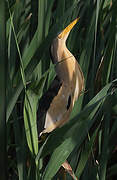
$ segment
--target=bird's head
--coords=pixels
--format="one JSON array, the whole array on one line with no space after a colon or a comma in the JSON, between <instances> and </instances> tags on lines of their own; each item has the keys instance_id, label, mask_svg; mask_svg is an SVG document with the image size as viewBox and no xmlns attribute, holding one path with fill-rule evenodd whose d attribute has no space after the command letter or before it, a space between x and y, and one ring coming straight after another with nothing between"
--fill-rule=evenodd
<instances>
[{"instance_id":1,"label":"bird's head","mask_svg":"<svg viewBox=\"0 0 117 180\"><path fill-rule=\"evenodd\" d=\"M59 34L57 37L58 39L64 41L65 43L70 32L77 22L78 22L79 18L77 18L71 23L60 33Z\"/></svg>"},{"instance_id":2,"label":"bird's head","mask_svg":"<svg viewBox=\"0 0 117 180\"><path fill-rule=\"evenodd\" d=\"M77 22L78 22L79 18L76 18L73 22L68 25L62 32L57 35L57 36L53 41L51 45L51 50L50 54L51 52L51 57L53 61L53 63L57 63L60 59L61 61L61 55L64 50L65 50L66 46L66 41L70 32Z\"/></svg>"}]
</instances>

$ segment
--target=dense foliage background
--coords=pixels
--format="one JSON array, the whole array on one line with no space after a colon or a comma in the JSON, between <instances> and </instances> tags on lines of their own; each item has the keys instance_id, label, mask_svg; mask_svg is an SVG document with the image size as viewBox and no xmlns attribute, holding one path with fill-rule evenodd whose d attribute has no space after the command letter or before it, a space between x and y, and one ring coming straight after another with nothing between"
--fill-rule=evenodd
<instances>
[{"instance_id":1,"label":"dense foliage background","mask_svg":"<svg viewBox=\"0 0 117 180\"><path fill-rule=\"evenodd\" d=\"M42 179L46 180L53 179L72 179L69 174L59 170L63 162L67 159L73 170L74 176L81 180L112 180L117 178L117 87L117 0L32 0L8 0L6 1L0 0L0 53L1 57L0 66L1 78L0 76L1 86L0 91L1 95L0 118L1 152L0 156L1 162L2 173L5 174L7 169L8 179L33 180ZM49 52L49 48L54 37L71 22L77 17L81 19L71 32L67 42L67 46L77 59L83 71L85 79L85 90L76 103L71 116L69 123L62 127L57 129L46 138L38 142L37 123L37 112L39 100L50 85L55 75L54 68L52 64ZM5 161L6 157L5 150L5 135L7 144L7 166L5 169ZM6 114L5 111L5 84L6 88ZM45 157L49 156L49 160L45 163ZM7 119L5 127L5 114ZM7 81L3 80L6 75Z\"/></svg>"}]
</instances>

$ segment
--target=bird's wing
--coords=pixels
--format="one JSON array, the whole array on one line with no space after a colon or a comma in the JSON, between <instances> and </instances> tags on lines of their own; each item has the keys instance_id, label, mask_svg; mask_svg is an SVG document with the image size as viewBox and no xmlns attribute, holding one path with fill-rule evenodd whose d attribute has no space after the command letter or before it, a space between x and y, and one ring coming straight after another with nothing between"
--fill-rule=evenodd
<instances>
[{"instance_id":1,"label":"bird's wing","mask_svg":"<svg viewBox=\"0 0 117 180\"><path fill-rule=\"evenodd\" d=\"M61 126L68 120L73 107L73 95L70 89L69 90L69 86L67 86L63 83L61 87L58 92L58 93L54 98L47 112L45 122L45 127L44 125L45 130L42 132L46 133L44 132L50 132L56 128Z\"/></svg>"},{"instance_id":2,"label":"bird's wing","mask_svg":"<svg viewBox=\"0 0 117 180\"><path fill-rule=\"evenodd\" d=\"M45 120L45 116L47 112L47 110L48 110L53 99L58 93L59 90L62 84L58 77L59 76L56 76L49 88L41 98L39 101L37 112L37 121L38 133L40 133L44 128Z\"/></svg>"}]
</instances>

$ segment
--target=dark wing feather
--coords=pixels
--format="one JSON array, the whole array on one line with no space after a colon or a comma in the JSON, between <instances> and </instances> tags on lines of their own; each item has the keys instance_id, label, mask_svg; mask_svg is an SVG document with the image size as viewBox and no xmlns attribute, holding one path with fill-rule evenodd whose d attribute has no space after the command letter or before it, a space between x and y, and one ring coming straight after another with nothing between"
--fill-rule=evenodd
<instances>
[{"instance_id":1,"label":"dark wing feather","mask_svg":"<svg viewBox=\"0 0 117 180\"><path fill-rule=\"evenodd\" d=\"M51 85L47 91L42 97L39 101L39 103L37 113L37 123L38 131L39 135L40 133L44 128L45 121L45 117L47 110L48 110L53 99L58 93L59 90L62 84L59 78L57 77L59 76L56 76Z\"/></svg>"}]
</instances>

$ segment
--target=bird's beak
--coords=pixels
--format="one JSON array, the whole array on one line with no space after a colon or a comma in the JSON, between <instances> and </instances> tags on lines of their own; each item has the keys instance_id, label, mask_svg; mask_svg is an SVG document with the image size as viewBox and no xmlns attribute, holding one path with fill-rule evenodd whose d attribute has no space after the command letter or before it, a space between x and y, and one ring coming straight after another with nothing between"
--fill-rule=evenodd
<instances>
[{"instance_id":1,"label":"bird's beak","mask_svg":"<svg viewBox=\"0 0 117 180\"><path fill-rule=\"evenodd\" d=\"M65 28L58 36L59 39L61 39L65 37L67 33L69 33L74 26L78 21L80 18L78 18L76 19Z\"/></svg>"}]
</instances>

